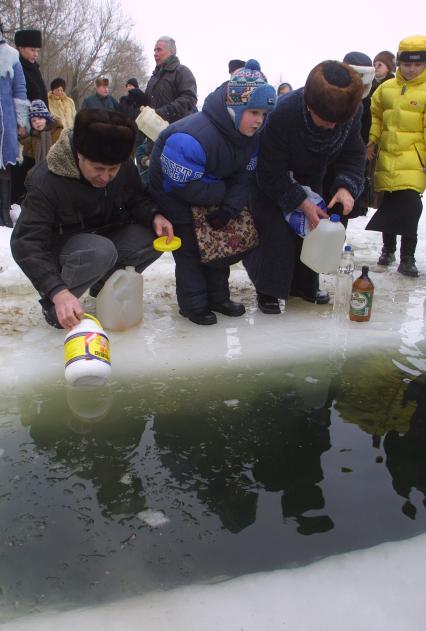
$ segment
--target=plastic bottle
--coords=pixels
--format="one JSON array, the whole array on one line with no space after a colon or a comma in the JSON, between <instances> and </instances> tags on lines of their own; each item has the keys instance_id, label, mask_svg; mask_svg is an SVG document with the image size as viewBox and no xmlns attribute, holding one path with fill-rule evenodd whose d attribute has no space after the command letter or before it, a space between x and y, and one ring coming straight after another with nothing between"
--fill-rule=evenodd
<instances>
[{"instance_id":1,"label":"plastic bottle","mask_svg":"<svg viewBox=\"0 0 426 631\"><path fill-rule=\"evenodd\" d=\"M340 313L342 313L347 316L350 303L353 283L354 261L354 254L350 245L346 245L337 269L333 307L333 311Z\"/></svg>"},{"instance_id":2,"label":"plastic bottle","mask_svg":"<svg viewBox=\"0 0 426 631\"><path fill-rule=\"evenodd\" d=\"M361 276L353 282L349 314L350 320L359 322L368 321L371 316L374 286L368 275L369 267L367 266L363 266Z\"/></svg>"},{"instance_id":3,"label":"plastic bottle","mask_svg":"<svg viewBox=\"0 0 426 631\"><path fill-rule=\"evenodd\" d=\"M142 275L136 272L134 267L129 266L124 269L116 270L108 279L99 293L96 300L96 314L107 330L120 331L130 328L142 321L143 315L143 280Z\"/></svg>"},{"instance_id":4,"label":"plastic bottle","mask_svg":"<svg viewBox=\"0 0 426 631\"><path fill-rule=\"evenodd\" d=\"M345 229L338 214L332 214L329 219L324 218L320 220L316 228L310 231L304 239L301 252L300 259L303 263L313 270L318 273L328 274L335 273L339 263L343 246L345 239Z\"/></svg>"},{"instance_id":5,"label":"plastic bottle","mask_svg":"<svg viewBox=\"0 0 426 631\"><path fill-rule=\"evenodd\" d=\"M76 386L87 386L102 385L107 382L111 374L109 339L98 320L89 314L84 314L84 318L66 334L64 342L65 377L68 384Z\"/></svg>"},{"instance_id":6,"label":"plastic bottle","mask_svg":"<svg viewBox=\"0 0 426 631\"><path fill-rule=\"evenodd\" d=\"M303 238L310 232L309 223L307 217L301 209L297 208L289 213L283 212L283 216L290 226L297 234ZM309 186L301 186L307 194L307 199L323 210L327 211L327 207L321 196L313 191Z\"/></svg>"},{"instance_id":7,"label":"plastic bottle","mask_svg":"<svg viewBox=\"0 0 426 631\"><path fill-rule=\"evenodd\" d=\"M146 106L141 108L141 112L137 118L136 123L139 129L149 138L154 141L157 139L161 131L167 127L169 123L156 113L154 109L148 106Z\"/></svg>"}]
</instances>

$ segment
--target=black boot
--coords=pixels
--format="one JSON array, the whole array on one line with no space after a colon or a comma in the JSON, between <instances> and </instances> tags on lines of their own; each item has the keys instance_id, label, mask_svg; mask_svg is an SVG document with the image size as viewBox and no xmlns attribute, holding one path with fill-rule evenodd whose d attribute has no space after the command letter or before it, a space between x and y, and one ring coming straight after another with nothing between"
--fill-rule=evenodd
<instances>
[{"instance_id":1,"label":"black boot","mask_svg":"<svg viewBox=\"0 0 426 631\"><path fill-rule=\"evenodd\" d=\"M413 277L417 277L419 273L417 268L415 264L415 260L414 256L403 256L400 263L398 267L398 272L406 276Z\"/></svg>"},{"instance_id":2,"label":"black boot","mask_svg":"<svg viewBox=\"0 0 426 631\"><path fill-rule=\"evenodd\" d=\"M278 298L268 295L257 292L257 300L259 308L263 313L268 314L280 314L281 311Z\"/></svg>"},{"instance_id":3,"label":"black boot","mask_svg":"<svg viewBox=\"0 0 426 631\"><path fill-rule=\"evenodd\" d=\"M43 297L39 302L42 308L42 313L47 323L51 326L58 329L63 329L58 320L56 315L56 311L55 306L51 300L47 297Z\"/></svg>"},{"instance_id":4,"label":"black boot","mask_svg":"<svg viewBox=\"0 0 426 631\"><path fill-rule=\"evenodd\" d=\"M199 311L187 311L179 310L180 315L184 316L194 323L200 325L211 325L217 323L217 318L215 314L207 308Z\"/></svg>"},{"instance_id":5,"label":"black boot","mask_svg":"<svg viewBox=\"0 0 426 631\"><path fill-rule=\"evenodd\" d=\"M377 264L383 266L387 266L391 264L395 261L395 256L394 252L390 251L384 247L383 248L381 254L377 262Z\"/></svg>"},{"instance_id":6,"label":"black boot","mask_svg":"<svg viewBox=\"0 0 426 631\"><path fill-rule=\"evenodd\" d=\"M237 317L242 315L245 313L245 309L244 304L233 301L229 299L225 299L220 303L213 303L209 305L210 310L232 317Z\"/></svg>"}]
</instances>

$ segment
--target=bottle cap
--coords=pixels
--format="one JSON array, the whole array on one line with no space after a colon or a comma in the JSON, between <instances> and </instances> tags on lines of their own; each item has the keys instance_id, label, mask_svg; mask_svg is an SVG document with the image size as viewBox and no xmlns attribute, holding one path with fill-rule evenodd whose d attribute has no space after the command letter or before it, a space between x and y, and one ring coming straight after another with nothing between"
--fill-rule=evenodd
<instances>
[{"instance_id":1,"label":"bottle cap","mask_svg":"<svg viewBox=\"0 0 426 631\"><path fill-rule=\"evenodd\" d=\"M153 242L153 246L156 251L164 252L178 250L181 246L181 239L175 235L169 243L166 243L167 239L167 236L162 236L157 238Z\"/></svg>"},{"instance_id":2,"label":"bottle cap","mask_svg":"<svg viewBox=\"0 0 426 631\"><path fill-rule=\"evenodd\" d=\"M340 222L340 216L336 214L331 214L330 217L330 221L335 222Z\"/></svg>"},{"instance_id":3,"label":"bottle cap","mask_svg":"<svg viewBox=\"0 0 426 631\"><path fill-rule=\"evenodd\" d=\"M345 245L344 250L346 252L352 251L352 246L350 245Z\"/></svg>"}]
</instances>

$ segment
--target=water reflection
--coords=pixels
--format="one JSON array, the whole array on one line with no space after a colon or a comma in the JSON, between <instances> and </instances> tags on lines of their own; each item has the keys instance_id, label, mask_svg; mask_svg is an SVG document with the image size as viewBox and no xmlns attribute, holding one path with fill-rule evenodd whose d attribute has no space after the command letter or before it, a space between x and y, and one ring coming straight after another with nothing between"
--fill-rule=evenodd
<instances>
[{"instance_id":1,"label":"water reflection","mask_svg":"<svg viewBox=\"0 0 426 631\"><path fill-rule=\"evenodd\" d=\"M109 388L79 391L55 383L41 390L0 399L0 528L4 545L0 550L0 586L11 603L23 596L36 606L47 593L49 602L59 598L84 602L137 593L143 590L306 563L313 559L426 531L426 393L424 375L409 378L394 360L405 360L396 353L374 353L348 358L283 366L258 365L240 370L208 371L112 384ZM350 466L341 466L345 455L350 453ZM24 578L21 567L30 566Z\"/></svg>"},{"instance_id":2,"label":"water reflection","mask_svg":"<svg viewBox=\"0 0 426 631\"><path fill-rule=\"evenodd\" d=\"M393 488L399 496L406 499L401 508L403 514L413 520L416 519L418 510L413 497L413 490L417 489L423 497L422 506L426 509L426 375L422 374L411 382L407 388L405 396L406 401L414 404L414 410L408 430L404 433L400 433L394 430L387 433L384 439L383 445L386 455L386 463L392 478Z\"/></svg>"}]
</instances>

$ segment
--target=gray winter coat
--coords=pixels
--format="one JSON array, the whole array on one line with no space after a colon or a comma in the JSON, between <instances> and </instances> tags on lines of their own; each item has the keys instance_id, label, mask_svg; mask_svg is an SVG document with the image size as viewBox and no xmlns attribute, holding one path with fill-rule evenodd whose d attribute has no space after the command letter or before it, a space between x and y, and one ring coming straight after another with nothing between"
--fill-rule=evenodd
<instances>
[{"instance_id":1,"label":"gray winter coat","mask_svg":"<svg viewBox=\"0 0 426 631\"><path fill-rule=\"evenodd\" d=\"M180 63L177 56L173 55L166 59L164 63L157 66L148 82L146 90L146 94L150 100L149 104L162 118L170 123L174 122L197 111L196 107L197 101L197 89L195 77L189 69Z\"/></svg>"}]
</instances>

